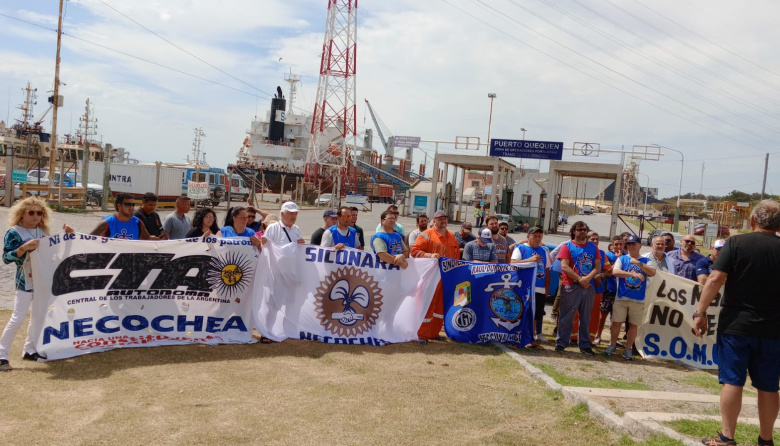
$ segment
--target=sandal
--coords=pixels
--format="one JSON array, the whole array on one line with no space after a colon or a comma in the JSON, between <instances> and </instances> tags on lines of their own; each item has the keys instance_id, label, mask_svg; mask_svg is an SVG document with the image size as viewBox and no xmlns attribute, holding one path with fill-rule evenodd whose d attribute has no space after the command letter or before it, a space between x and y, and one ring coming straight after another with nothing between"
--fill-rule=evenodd
<instances>
[{"instance_id":1,"label":"sandal","mask_svg":"<svg viewBox=\"0 0 780 446\"><path fill-rule=\"evenodd\" d=\"M261 337L260 342L263 344L270 344L274 342L274 341L270 339L265 337Z\"/></svg>"},{"instance_id":2,"label":"sandal","mask_svg":"<svg viewBox=\"0 0 780 446\"><path fill-rule=\"evenodd\" d=\"M529 344L524 347L527 348L538 350L545 350L545 348L541 345L535 342L533 342Z\"/></svg>"},{"instance_id":3,"label":"sandal","mask_svg":"<svg viewBox=\"0 0 780 446\"><path fill-rule=\"evenodd\" d=\"M708 439L702 439L702 443L706 446L735 446L737 445L736 441L732 440L728 440L724 439L721 433L718 433L718 435L712 438Z\"/></svg>"}]
</instances>

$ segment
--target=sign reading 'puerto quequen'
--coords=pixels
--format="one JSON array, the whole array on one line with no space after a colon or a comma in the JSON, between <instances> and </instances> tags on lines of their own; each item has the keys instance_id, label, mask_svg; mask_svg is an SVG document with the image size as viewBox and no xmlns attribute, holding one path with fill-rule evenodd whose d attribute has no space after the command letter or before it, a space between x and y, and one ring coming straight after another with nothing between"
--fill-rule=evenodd
<instances>
[{"instance_id":1,"label":"sign reading 'puerto quequen'","mask_svg":"<svg viewBox=\"0 0 780 446\"><path fill-rule=\"evenodd\" d=\"M490 139L490 156L556 160L561 160L563 151L563 142L553 142L522 140Z\"/></svg>"}]
</instances>

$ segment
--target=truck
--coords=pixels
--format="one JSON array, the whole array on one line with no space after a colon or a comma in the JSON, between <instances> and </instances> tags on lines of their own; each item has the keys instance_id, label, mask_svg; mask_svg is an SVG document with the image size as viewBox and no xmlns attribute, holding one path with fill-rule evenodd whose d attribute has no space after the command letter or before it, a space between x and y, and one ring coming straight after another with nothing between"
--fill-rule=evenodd
<instances>
[{"instance_id":1,"label":"truck","mask_svg":"<svg viewBox=\"0 0 780 446\"><path fill-rule=\"evenodd\" d=\"M366 186L366 190L365 194L368 198L368 202L393 203L395 192L393 186L389 184L368 183Z\"/></svg>"},{"instance_id":2,"label":"truck","mask_svg":"<svg viewBox=\"0 0 780 446\"><path fill-rule=\"evenodd\" d=\"M250 195L251 191L251 185L247 185L243 178L236 174L232 174L232 182L230 190L231 196L231 201L247 201ZM227 178L227 175L224 177Z\"/></svg>"},{"instance_id":3,"label":"truck","mask_svg":"<svg viewBox=\"0 0 780 446\"><path fill-rule=\"evenodd\" d=\"M224 199L225 194L226 176L225 169L203 165L199 167L190 164L144 163L135 164L111 163L109 167L109 187L112 195L122 192L131 194L134 198L139 199L147 192L153 192L158 195L158 207L164 208L174 206L176 198L187 194L189 181L204 183L209 183L209 197L200 204L216 206ZM89 183L103 184L104 172L104 162L91 161L89 168Z\"/></svg>"}]
</instances>

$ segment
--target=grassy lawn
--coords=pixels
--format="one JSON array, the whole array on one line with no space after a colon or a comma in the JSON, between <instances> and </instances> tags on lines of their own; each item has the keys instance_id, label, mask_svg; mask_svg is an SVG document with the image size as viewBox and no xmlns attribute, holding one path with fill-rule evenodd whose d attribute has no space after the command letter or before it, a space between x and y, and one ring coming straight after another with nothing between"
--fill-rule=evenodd
<instances>
[{"instance_id":1,"label":"grassy lawn","mask_svg":"<svg viewBox=\"0 0 780 446\"><path fill-rule=\"evenodd\" d=\"M20 361L25 329L18 334L11 355L12 371L0 374L0 436L3 445L54 444L90 445L111 444L241 445L246 444L323 444L396 445L445 444L537 445L548 444L587 445L677 445L662 436L643 444L617 434L588 416L586 407L569 405L559 392L552 392L526 374L516 362L493 346L477 346L445 341L422 346L412 343L379 347L327 345L315 342L293 341L271 344L129 348L47 363L33 363ZM0 312L0 327L4 326L11 312Z\"/></svg>"},{"instance_id":2,"label":"grassy lawn","mask_svg":"<svg viewBox=\"0 0 780 446\"><path fill-rule=\"evenodd\" d=\"M531 363L537 367L552 378L558 383L564 386L582 387L605 388L629 390L651 390L651 387L641 382L641 378L636 381L624 381L601 377L593 378L580 378L564 374L551 365L539 363Z\"/></svg>"},{"instance_id":3,"label":"grassy lawn","mask_svg":"<svg viewBox=\"0 0 780 446\"><path fill-rule=\"evenodd\" d=\"M676 431L695 438L710 438L715 436L721 429L721 422L713 420L702 420L698 421L684 420L677 420L664 423L664 424ZM736 442L741 445L751 445L756 444L759 432L759 428L755 426L739 423L737 425L735 437ZM776 428L772 439L776 442L780 442L780 433Z\"/></svg>"}]
</instances>

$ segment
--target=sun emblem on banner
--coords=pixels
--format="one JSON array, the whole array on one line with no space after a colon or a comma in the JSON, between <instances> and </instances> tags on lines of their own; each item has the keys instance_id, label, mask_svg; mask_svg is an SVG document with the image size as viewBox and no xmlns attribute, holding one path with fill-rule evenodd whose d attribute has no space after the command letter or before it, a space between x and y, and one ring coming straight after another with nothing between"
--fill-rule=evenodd
<instances>
[{"instance_id":1,"label":"sun emblem on banner","mask_svg":"<svg viewBox=\"0 0 780 446\"><path fill-rule=\"evenodd\" d=\"M219 295L230 298L234 295L242 293L249 287L254 272L250 262L244 254L233 252L229 252L225 255L212 258L207 272L206 279L213 289L217 291Z\"/></svg>"},{"instance_id":2,"label":"sun emblem on banner","mask_svg":"<svg viewBox=\"0 0 780 446\"><path fill-rule=\"evenodd\" d=\"M369 331L376 324L382 305L382 295L377 283L368 273L356 268L341 268L322 279L315 293L315 307L318 318L327 331L339 337L353 337Z\"/></svg>"}]
</instances>

